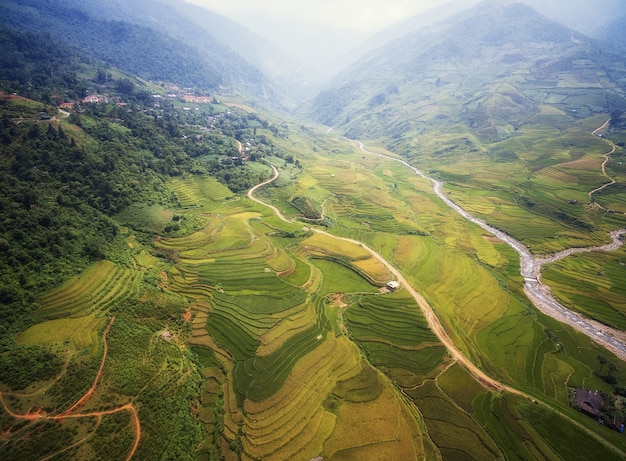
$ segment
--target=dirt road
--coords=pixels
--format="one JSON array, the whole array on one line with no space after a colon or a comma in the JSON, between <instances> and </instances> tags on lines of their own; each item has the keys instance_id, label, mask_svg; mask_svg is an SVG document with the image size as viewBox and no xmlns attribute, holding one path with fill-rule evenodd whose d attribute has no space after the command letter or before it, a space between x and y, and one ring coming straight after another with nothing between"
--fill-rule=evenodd
<instances>
[{"instance_id":1,"label":"dirt road","mask_svg":"<svg viewBox=\"0 0 626 461\"><path fill-rule=\"evenodd\" d=\"M7 405L3 398L3 394L0 392L0 402L7 413L12 417L19 420L26 420L32 422L42 420L57 420L61 421L70 418L87 418L94 417L101 418L102 416L114 414L123 411L130 411L132 418L134 435L135 435L133 444L127 456L126 461L130 460L135 454L141 438L141 426L137 411L132 403L128 403L119 407L106 410L81 413L74 413L78 408L86 403L91 398L97 387L99 381L101 377L108 351L108 347L106 337L116 317L112 317L109 323L103 333L103 355L99 369L92 385L86 393L75 403L67 410L62 413L55 415L48 415L40 408L34 411L29 411L24 414L19 414L12 411ZM51 454L48 458L54 457L55 455L64 451L64 449L59 452Z\"/></svg>"},{"instance_id":2,"label":"dirt road","mask_svg":"<svg viewBox=\"0 0 626 461\"><path fill-rule=\"evenodd\" d=\"M606 172L606 166L612 154L615 153L617 146L610 141L605 139L605 141L612 147L611 151L604 154L605 158L601 166L601 170L604 176L605 176L611 181L589 192L588 195L591 200L593 200L593 195L598 192L612 185L616 184L615 179L610 177ZM611 120L610 117L603 125L594 130L591 134L595 137L599 131L600 131L607 127ZM599 208L603 209L605 208L596 203Z\"/></svg>"},{"instance_id":3,"label":"dirt road","mask_svg":"<svg viewBox=\"0 0 626 461\"><path fill-rule=\"evenodd\" d=\"M359 245L368 251L387 268L416 301L422 310L428 322L430 328L437 336L447 349L449 353L456 361L460 363L486 388L492 390L506 390L513 393L520 394L516 389L511 388L488 376L466 357L462 353L454 344L446 332L432 308L424 298L410 285L405 277L389 262L377 252L362 242L352 239L335 236L322 230L316 229L310 229L314 232L354 244ZM278 170L272 166L274 173L273 177L251 188L248 193L248 197L255 202L271 208L281 220L290 223L294 223L283 215L281 211L274 206L268 204L256 198L254 194L259 188L271 183L278 178Z\"/></svg>"},{"instance_id":4,"label":"dirt road","mask_svg":"<svg viewBox=\"0 0 626 461\"><path fill-rule=\"evenodd\" d=\"M568 249L549 257L535 257L525 245L511 236L480 219L476 218L445 195L442 190L443 182L426 175L421 171L404 160L366 150L362 142L358 142L359 148L364 152L399 162L411 169L418 175L432 182L434 192L444 203L466 219L474 223L512 247L520 255L520 272L525 281L524 290L527 296L537 309L555 319L570 326L586 335L598 344L612 352L622 360L626 360L626 335L621 331L582 317L580 314L573 312L558 302L551 293L549 287L541 283L540 276L543 264L576 253L594 251L611 251L620 247L623 243L621 237L626 234L626 229L618 230L611 233L612 243L600 247L577 248ZM603 125L600 129L607 125L608 121Z\"/></svg>"},{"instance_id":5,"label":"dirt road","mask_svg":"<svg viewBox=\"0 0 626 461\"><path fill-rule=\"evenodd\" d=\"M68 415L72 413L79 407L85 404L92 396L97 387L98 382L102 374L105 362L108 352L108 345L106 339L111 326L115 319L114 315L105 329L103 333L103 355L100 366L93 383L89 390L73 405L67 410L59 415L61 417Z\"/></svg>"},{"instance_id":6,"label":"dirt road","mask_svg":"<svg viewBox=\"0 0 626 461\"><path fill-rule=\"evenodd\" d=\"M432 308L424 298L411 286L403 275L389 262L378 253L360 241L335 236L327 232L317 229L311 229L312 231L348 242L359 245L366 249L388 269L411 295L421 308L428 322L430 328L444 345L454 360L464 366L480 384L488 390L499 391L506 391L518 395L555 412L588 435L626 459L626 454L617 447L566 414L548 405L535 397L502 383L487 375L465 356L456 346L448 335ZM276 207L268 204L256 198L254 194L259 188L271 183L279 177L278 169L272 166L274 173L273 177L251 188L248 193L248 197L255 202L271 208L281 220L292 224ZM402 162L414 170L419 171L402 161L391 157L383 156ZM363 145L359 143L363 150Z\"/></svg>"}]
</instances>

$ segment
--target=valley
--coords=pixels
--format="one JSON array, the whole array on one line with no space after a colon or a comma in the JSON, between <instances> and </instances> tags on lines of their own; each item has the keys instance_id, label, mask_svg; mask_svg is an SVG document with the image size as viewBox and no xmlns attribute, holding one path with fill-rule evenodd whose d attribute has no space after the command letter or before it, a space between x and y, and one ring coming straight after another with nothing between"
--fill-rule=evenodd
<instances>
[{"instance_id":1,"label":"valley","mask_svg":"<svg viewBox=\"0 0 626 461\"><path fill-rule=\"evenodd\" d=\"M418 175L432 182L434 192L452 209L471 222L479 226L502 241L511 246L520 256L520 273L524 280L524 290L528 297L538 309L555 319L568 324L579 331L587 335L599 344L610 350L623 360L626 360L626 344L623 332L597 322L590 322L582 316L573 313L561 305L550 293L550 289L540 281L542 265L552 263L577 253L601 251L615 251L623 245L622 236L626 234L626 229L615 231L610 234L612 242L603 246L584 248L565 249L555 255L538 257L533 256L523 244L505 233L474 217L465 210L450 200L442 191L442 182L425 175L418 169L399 159L392 157L387 157L401 163L412 170ZM615 151L615 145L611 153L605 154L606 158L602 165L602 173L606 176L605 167L609 155ZM362 143L358 141L359 149L372 155L382 155L367 151ZM591 194L616 182L612 182L589 193L591 198ZM608 121L591 134L606 128Z\"/></svg>"},{"instance_id":2,"label":"valley","mask_svg":"<svg viewBox=\"0 0 626 461\"><path fill-rule=\"evenodd\" d=\"M614 0L582 1L563 15L533 0L456 1L374 33L337 75L323 82L303 54L300 65L261 35L265 23L281 30L278 18L259 19L252 32L228 18L180 0L61 0L54 12L36 0L9 0L0 5L0 323L0 459L101 460L285 461L517 459L558 460L626 458L626 205L626 62L618 12L626 17L626 7ZM576 12L585 10L601 31L574 30ZM326 27L328 38L364 36Z\"/></svg>"},{"instance_id":3,"label":"valley","mask_svg":"<svg viewBox=\"0 0 626 461\"><path fill-rule=\"evenodd\" d=\"M31 425L74 420L98 420L90 435L79 429L76 441L58 452L86 455L104 434L97 427L119 413L131 411L127 401L142 402L135 419L116 422L117 434L108 436L120 456L143 458L156 428L144 411L148 402L140 397L159 382L163 370L172 370L164 393L191 363L176 350L186 343L198 358L200 398L193 411L204 429L199 459L213 456L274 459L332 457L339 453L383 453L392 443L403 456L438 456L449 450L463 450L474 458L491 457L515 448L505 442L508 426L487 430L492 417L478 412L472 401L498 405L508 417L533 417L526 406L542 401L540 413L558 407L560 424L593 438L592 448L618 460L626 449L617 437L597 435L594 423L568 407L565 389L574 379L585 386L603 385L590 368L594 356L608 353L548 318L538 318L523 305L523 284L514 255L457 212L440 189L398 159L369 154L323 128L289 126L288 137L274 137L269 130L261 131L298 160L300 168L278 157L266 158L265 177L244 196L232 194L210 177L187 176L168 183L183 205L175 211L181 222L199 222L198 230L156 239L152 245L162 256L155 258L133 229L124 230L126 264L98 263L78 282L71 282L41 298L45 323L61 322L113 313L117 320L111 324L115 354L103 352L92 384L58 410L31 390L50 388L53 383L29 384L29 397L4 393L3 400L11 419L30 423L23 430L11 423L6 434L13 451ZM136 342L151 345L145 353L162 358L137 376L139 382L118 383L123 351ZM303 194L324 205L326 227L296 219L299 213L286 198ZM103 325L85 322L70 337L77 353L107 345L106 334L81 344L78 337L93 336ZM136 339L129 322L147 322L153 306L170 304L170 312ZM440 427L441 408L448 408L447 421L461 421L465 435L478 438L468 446L466 438L450 438L445 424ZM382 432L365 442L354 430L381 430L376 421L389 421L403 415L392 433ZM542 376L555 366L568 370L559 386ZM394 278L402 285L397 293L381 294L379 288ZM527 431L527 443L541 444L549 434ZM145 226L154 227L163 218L141 210ZM153 272L163 295L143 285ZM497 357L488 345L495 339L507 354ZM46 416L28 419L29 409L41 406ZM20 337L47 341L27 329ZM137 321L123 313L136 301L135 314ZM550 343L545 357L535 363L537 352ZM306 415L300 424L289 423L294 414ZM70 413L79 401L86 402L80 412ZM117 289L97 289L100 280ZM583 358L578 351L578 343L589 349ZM508 288L496 279L506 273ZM120 396L107 404L112 389ZM559 339L545 335L546 331L557 331ZM529 328L537 337L525 338ZM46 333L55 344L55 333Z\"/></svg>"}]
</instances>

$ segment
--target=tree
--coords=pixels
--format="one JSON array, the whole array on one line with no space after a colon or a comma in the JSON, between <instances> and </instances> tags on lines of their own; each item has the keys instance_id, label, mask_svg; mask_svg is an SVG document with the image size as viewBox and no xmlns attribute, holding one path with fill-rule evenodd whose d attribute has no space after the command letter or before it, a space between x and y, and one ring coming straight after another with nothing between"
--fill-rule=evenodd
<instances>
[{"instance_id":1,"label":"tree","mask_svg":"<svg viewBox=\"0 0 626 461\"><path fill-rule=\"evenodd\" d=\"M107 82L108 78L108 77L106 73L102 68L98 69L96 77L96 82L99 84L103 84Z\"/></svg>"},{"instance_id":2,"label":"tree","mask_svg":"<svg viewBox=\"0 0 626 461\"><path fill-rule=\"evenodd\" d=\"M599 375L602 374L603 369L604 367L608 362L607 358L603 356L599 355L596 357L600 364L600 368L598 372Z\"/></svg>"},{"instance_id":3,"label":"tree","mask_svg":"<svg viewBox=\"0 0 626 461\"><path fill-rule=\"evenodd\" d=\"M619 126L619 120L622 115L623 115L624 111L620 109L615 109L611 111L610 126L615 127Z\"/></svg>"},{"instance_id":4,"label":"tree","mask_svg":"<svg viewBox=\"0 0 626 461\"><path fill-rule=\"evenodd\" d=\"M116 84L116 88L119 92L123 94L128 95L132 94L135 88L135 85L130 79L126 78L127 79L122 79L117 81Z\"/></svg>"}]
</instances>

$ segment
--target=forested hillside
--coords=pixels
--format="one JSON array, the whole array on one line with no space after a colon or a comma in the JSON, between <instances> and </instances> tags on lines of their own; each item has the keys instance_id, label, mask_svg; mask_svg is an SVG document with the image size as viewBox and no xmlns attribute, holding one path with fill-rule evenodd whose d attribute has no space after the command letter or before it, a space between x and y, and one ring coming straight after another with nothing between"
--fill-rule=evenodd
<instances>
[{"instance_id":1,"label":"forested hillside","mask_svg":"<svg viewBox=\"0 0 626 461\"><path fill-rule=\"evenodd\" d=\"M214 175L235 191L248 188L266 173L231 160L242 157L234 139L253 140L252 126L268 126L268 122L260 123L258 118L229 111L219 104L205 104L200 111L183 111L180 103L155 100L150 91L137 80L114 71L118 78L65 46L56 44L49 36L30 34L2 28L0 34L2 49L0 71L0 140L0 199L2 218L0 225L1 277L3 281L0 291L0 326L4 333L18 331L30 323L37 295L84 269L88 264L106 257L115 259L121 244L119 223L112 217L134 203L176 204L177 200L164 185L168 178L189 173ZM79 102L88 92L106 94L110 103L91 104ZM275 151L264 137L254 151L254 158L259 159ZM56 102L76 100L72 114L57 110ZM2 378L10 381L20 374L3 361ZM4 347L10 347L10 335L2 334Z\"/></svg>"},{"instance_id":2,"label":"forested hillside","mask_svg":"<svg viewBox=\"0 0 626 461\"><path fill-rule=\"evenodd\" d=\"M183 87L213 89L220 86L221 91L241 96L264 106L281 109L294 104L295 98L288 92L299 93L294 84L304 74L277 50L269 51L270 45L263 46L259 38L224 18L207 12L195 16L191 5L176 3L169 5L158 2L119 2L112 0L97 2L10 0L0 4L0 23L19 30L50 34L50 40L67 44L87 56L148 80L171 82ZM273 82L272 78L282 81L280 85ZM263 72L269 72L271 79Z\"/></svg>"},{"instance_id":3,"label":"forested hillside","mask_svg":"<svg viewBox=\"0 0 626 461\"><path fill-rule=\"evenodd\" d=\"M48 4L37 1L30 2L26 0L18 3L3 2L0 8L2 23L13 28L40 33L49 33L51 40L64 42L97 59L144 78L177 82L181 85L213 88L221 82L221 76L216 69L212 69L197 51L164 35L147 28L117 21L103 21L57 3Z\"/></svg>"},{"instance_id":4,"label":"forested hillside","mask_svg":"<svg viewBox=\"0 0 626 461\"><path fill-rule=\"evenodd\" d=\"M0 70L6 91L15 91L37 98L40 102L4 94L2 101L2 196L4 217L2 233L12 244L3 259L4 301L10 304L20 301L28 293L49 287L71 273L77 272L86 262L103 257L115 242L116 226L109 217L133 203L150 201L166 204L173 200L162 185L167 178L188 172L209 173L221 179L235 191L245 189L258 180L258 176L229 158L240 155L234 138L245 139L244 131L255 118L246 118L232 112L213 115L212 128L207 133L208 112L185 112L165 103L155 107L150 93L126 79L112 80L99 84L94 80L83 79L77 73L77 69L85 70L87 65L77 54L37 36L4 30L2 37L10 62ZM45 103L83 96L88 88L111 92L121 104L91 104L64 120L65 115ZM258 159L273 149L261 145L255 154ZM120 94L119 87L129 82L130 90ZM28 263L38 262L48 274L41 274L39 268ZM39 121L41 112L54 119ZM55 77L49 77L48 69L55 69ZM33 287L32 276L38 273L37 282Z\"/></svg>"},{"instance_id":5,"label":"forested hillside","mask_svg":"<svg viewBox=\"0 0 626 461\"><path fill-rule=\"evenodd\" d=\"M182 0L138 0L131 3L121 0L89 1L63 0L63 4L80 11L89 12L101 19L128 22L163 32L174 38L197 48L213 67L223 74L223 85L237 94L245 94L254 95L277 108L281 105L289 107L313 95L311 91L317 84L311 77L310 72L290 58L278 47L233 21L223 16Z\"/></svg>"}]
</instances>

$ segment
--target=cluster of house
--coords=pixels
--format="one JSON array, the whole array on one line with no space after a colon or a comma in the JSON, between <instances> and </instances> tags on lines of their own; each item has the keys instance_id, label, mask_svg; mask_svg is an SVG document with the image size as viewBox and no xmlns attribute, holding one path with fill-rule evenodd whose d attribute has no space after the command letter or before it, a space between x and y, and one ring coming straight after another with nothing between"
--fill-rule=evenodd
<instances>
[{"instance_id":1,"label":"cluster of house","mask_svg":"<svg viewBox=\"0 0 626 461\"><path fill-rule=\"evenodd\" d=\"M108 99L106 96L98 95L89 95L84 98L83 98L81 102L84 103L101 103L105 104L108 103Z\"/></svg>"},{"instance_id":2,"label":"cluster of house","mask_svg":"<svg viewBox=\"0 0 626 461\"><path fill-rule=\"evenodd\" d=\"M163 98L171 100L176 99L180 99L188 103L195 103L206 104L218 102L215 97L209 96L199 96L192 94L192 88L187 88L181 89L174 85L168 87L169 93L165 95L155 94L152 97L157 106ZM80 103L85 104L106 104L110 102L108 97L100 94L93 94L85 97L80 100ZM59 103L59 108L64 109L75 109L78 102L68 102ZM125 104L117 102L118 105Z\"/></svg>"},{"instance_id":3,"label":"cluster of house","mask_svg":"<svg viewBox=\"0 0 626 461\"><path fill-rule=\"evenodd\" d=\"M97 103L101 103L105 104L109 102L109 100L106 96L100 95L89 95L79 101L83 104ZM59 109L76 109L77 102L65 101L58 104Z\"/></svg>"}]
</instances>

